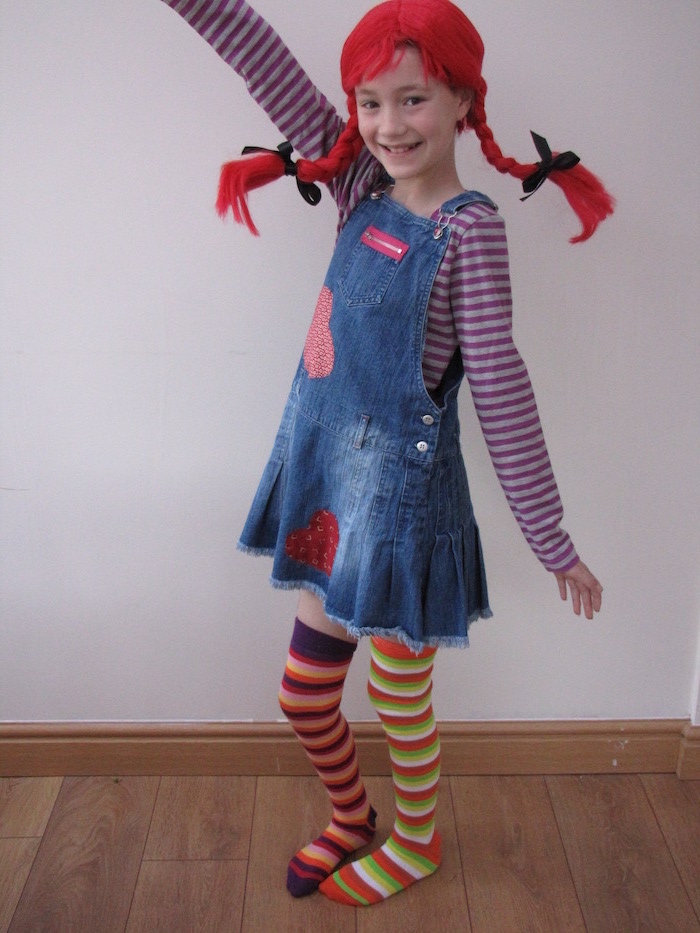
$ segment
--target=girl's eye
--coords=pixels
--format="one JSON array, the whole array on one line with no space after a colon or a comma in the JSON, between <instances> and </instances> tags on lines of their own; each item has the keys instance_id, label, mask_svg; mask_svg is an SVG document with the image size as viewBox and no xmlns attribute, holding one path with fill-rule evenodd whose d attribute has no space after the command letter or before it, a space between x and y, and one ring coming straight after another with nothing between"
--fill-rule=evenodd
<instances>
[{"instance_id":1,"label":"girl's eye","mask_svg":"<svg viewBox=\"0 0 700 933\"><path fill-rule=\"evenodd\" d=\"M425 98L414 96L406 99L405 103L409 106L415 106L423 102Z\"/></svg>"},{"instance_id":2,"label":"girl's eye","mask_svg":"<svg viewBox=\"0 0 700 933\"><path fill-rule=\"evenodd\" d=\"M361 101L360 106L362 109L369 110L375 109L378 106L376 102L371 100Z\"/></svg>"}]
</instances>

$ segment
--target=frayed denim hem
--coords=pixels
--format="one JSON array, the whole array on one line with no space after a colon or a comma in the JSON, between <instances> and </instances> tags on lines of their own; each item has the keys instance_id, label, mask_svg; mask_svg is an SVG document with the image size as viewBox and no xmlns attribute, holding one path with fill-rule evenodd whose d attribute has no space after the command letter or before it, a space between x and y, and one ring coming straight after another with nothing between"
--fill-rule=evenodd
<instances>
[{"instance_id":1,"label":"frayed denim hem","mask_svg":"<svg viewBox=\"0 0 700 933\"><path fill-rule=\"evenodd\" d=\"M328 618L342 626L350 637L357 639L367 636L375 636L387 638L394 638L416 653L420 653L426 647L468 648L469 644L468 634L455 636L445 635L428 637L421 641L416 639L400 628L392 628L365 626L356 626L353 621L341 617L326 609L325 604L327 594L323 587L311 581L302 579L283 580L270 576L269 581L271 586L279 590L294 591L306 590L312 593L322 601ZM238 541L237 548L240 552L257 557L274 557L275 549L250 546ZM467 621L467 630L477 619L489 619L494 615L488 606L474 612Z\"/></svg>"},{"instance_id":2,"label":"frayed denim hem","mask_svg":"<svg viewBox=\"0 0 700 933\"><path fill-rule=\"evenodd\" d=\"M275 548L264 548L249 546L240 541L236 544L236 549L242 553L253 556L268 557L273 557L275 552Z\"/></svg>"},{"instance_id":3,"label":"frayed denim hem","mask_svg":"<svg viewBox=\"0 0 700 933\"><path fill-rule=\"evenodd\" d=\"M469 648L469 635L457 636L432 636L421 641L417 640L400 628L367 627L358 627L353 622L336 615L325 607L326 594L323 588L307 580L287 580L283 581L271 576L269 580L271 586L279 590L292 591L306 590L317 596L324 604L324 610L330 620L342 626L350 637L357 639L367 636L376 636L390 639L394 638L417 654L429 647L442 648ZM474 612L467 622L467 627L479 619L488 619L494 615L489 607ZM253 554L262 554L262 550L254 549Z\"/></svg>"}]
</instances>

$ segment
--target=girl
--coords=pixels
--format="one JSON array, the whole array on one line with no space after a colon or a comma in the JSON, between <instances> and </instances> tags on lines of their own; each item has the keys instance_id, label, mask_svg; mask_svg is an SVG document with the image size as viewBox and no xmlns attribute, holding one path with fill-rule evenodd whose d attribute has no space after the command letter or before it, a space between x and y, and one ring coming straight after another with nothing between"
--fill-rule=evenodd
<instances>
[{"instance_id":1,"label":"girl","mask_svg":"<svg viewBox=\"0 0 700 933\"><path fill-rule=\"evenodd\" d=\"M612 211L612 199L572 152L554 157L544 139L534 136L541 161L525 165L503 155L486 121L482 41L470 21L450 0L388 0L371 10L351 33L341 53L341 75L350 117L345 122L314 86L274 31L244 0L165 0L243 77L250 91L289 142L223 168L217 207L256 231L245 198L251 189L286 174L294 175L303 197L314 204L321 195L314 182L326 183L339 208L339 235L273 449L241 537L242 550L273 556L272 584L300 590L299 606L280 694L280 704L327 789L334 810L329 826L289 862L287 887L297 897L319 889L331 899L354 905L376 903L436 871L441 859L434 818L440 766L440 746L431 704L431 666L438 645L465 646L471 621L491 616L479 537L460 448L456 395L465 372L488 447L507 500L536 557L555 575L562 599L571 593L574 612L590 618L600 608L602 587L577 555L560 523L562 511L527 372L512 342L510 293L504 225L489 197L463 187L455 166L455 134L473 128L490 165L521 180L530 193L548 177L560 186L582 222L581 241ZM388 841L371 855L339 868L342 861L373 838L376 818L358 770L352 733L339 709L343 684L359 636L371 635L370 696L388 737L396 799L396 822ZM291 160L292 144L304 158Z\"/></svg>"}]
</instances>

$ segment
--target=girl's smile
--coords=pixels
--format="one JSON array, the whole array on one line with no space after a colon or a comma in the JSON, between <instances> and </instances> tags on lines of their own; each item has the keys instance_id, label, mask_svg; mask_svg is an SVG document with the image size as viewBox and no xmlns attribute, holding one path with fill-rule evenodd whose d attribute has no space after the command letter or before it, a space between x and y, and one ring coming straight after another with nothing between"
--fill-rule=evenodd
<instances>
[{"instance_id":1,"label":"girl's smile","mask_svg":"<svg viewBox=\"0 0 700 933\"><path fill-rule=\"evenodd\" d=\"M379 160L395 182L394 196L399 200L430 204L430 212L434 207L433 201L440 202L463 190L456 171L454 147L457 124L467 115L473 96L469 90L456 91L425 73L421 56L416 49L409 47L397 52L394 67L363 83L355 89L360 134L371 153Z\"/></svg>"}]
</instances>

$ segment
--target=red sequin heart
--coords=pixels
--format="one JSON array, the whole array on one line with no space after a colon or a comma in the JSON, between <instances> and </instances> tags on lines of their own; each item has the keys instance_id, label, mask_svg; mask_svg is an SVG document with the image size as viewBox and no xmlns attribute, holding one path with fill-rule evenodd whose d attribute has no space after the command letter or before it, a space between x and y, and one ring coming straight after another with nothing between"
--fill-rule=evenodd
<instances>
[{"instance_id":1,"label":"red sequin heart","mask_svg":"<svg viewBox=\"0 0 700 933\"><path fill-rule=\"evenodd\" d=\"M318 569L330 576L339 540L338 522L334 514L327 510L319 510L312 515L307 528L295 530L288 535L285 542L285 551L290 558Z\"/></svg>"}]
</instances>

